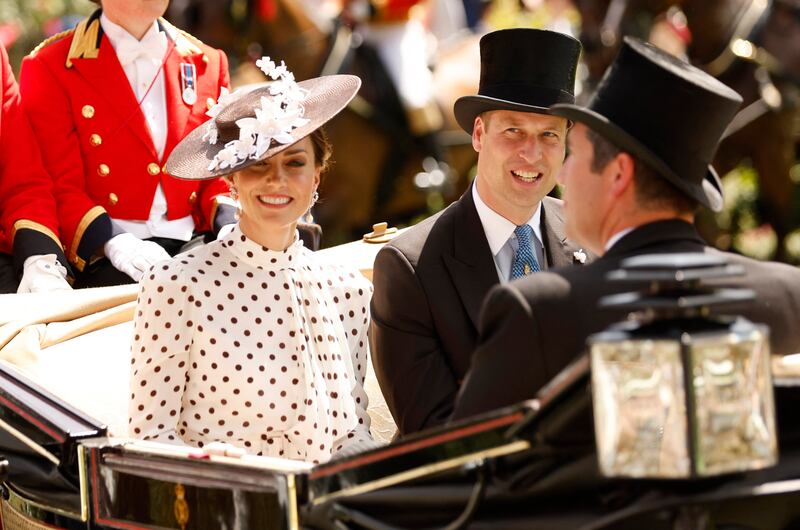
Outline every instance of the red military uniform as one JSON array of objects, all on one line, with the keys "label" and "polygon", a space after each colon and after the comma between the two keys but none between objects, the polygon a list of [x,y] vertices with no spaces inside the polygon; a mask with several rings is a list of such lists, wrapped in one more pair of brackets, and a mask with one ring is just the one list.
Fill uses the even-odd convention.
[{"label": "red military uniform", "polygon": [[0,45],[0,70],[2,110],[0,114],[0,253],[9,254],[14,253],[14,272],[18,275],[27,256],[55,253],[63,265],[67,264],[57,233],[58,227],[55,202],[52,193],[52,182],[42,164],[37,143],[21,105],[19,90],[12,71],[5,48]]},{"label": "red military uniform", "polygon": [[[168,132],[163,156],[159,158],[142,111],[114,50],[101,28],[99,10],[71,31],[46,41],[23,60],[20,84],[25,106],[42,149],[45,163],[54,179],[61,231],[69,260],[80,272],[103,244],[114,235],[110,219],[147,221],[159,182],[166,196],[168,221],[192,214],[196,231],[210,230],[217,212],[217,197],[228,194],[228,187],[221,179],[206,181],[181,181],[163,173],[162,168],[172,149],[184,136],[206,120],[207,100],[218,98],[221,87],[230,85],[225,53],[207,46],[159,19],[159,24],[171,40],[163,67],[164,75]],[[196,75],[194,85],[196,98],[183,97],[186,86],[185,68],[192,64]]]}]

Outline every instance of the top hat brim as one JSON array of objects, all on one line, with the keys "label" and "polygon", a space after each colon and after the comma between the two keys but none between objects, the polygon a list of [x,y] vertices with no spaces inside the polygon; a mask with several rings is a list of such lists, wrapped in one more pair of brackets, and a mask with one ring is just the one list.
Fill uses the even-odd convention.
[{"label": "top hat brim", "polygon": [[[182,180],[206,180],[230,174],[273,156],[302,140],[335,116],[346,107],[360,89],[361,81],[356,75],[330,75],[298,82],[299,86],[309,92],[302,104],[305,110],[303,117],[309,120],[305,125],[292,129],[290,133],[295,142],[286,144],[274,143],[259,159],[248,159],[232,167],[210,170],[209,167],[217,154],[225,147],[225,142],[220,140],[213,144],[202,138],[206,134],[208,121],[194,129],[190,134],[183,138],[170,154],[166,163],[166,173]],[[255,115],[252,109],[259,105],[261,96],[269,96],[269,82],[250,88],[241,98],[230,104],[221,111],[217,118],[237,119]]]},{"label": "top hat brim", "polygon": [[550,114],[561,116],[575,122],[581,122],[602,135],[618,147],[637,156],[677,188],[715,212],[721,211],[724,205],[721,181],[717,173],[711,165],[707,166],[707,171],[701,182],[693,182],[681,177],[660,157],[638,140],[606,117],[588,108],[570,104],[558,104],[550,108]]},{"label": "top hat brim", "polygon": [[505,110],[544,114],[551,114],[550,109],[547,107],[523,104],[487,96],[477,95],[459,97],[454,104],[454,115],[459,126],[468,133],[472,134],[475,118],[483,112],[498,110]]}]

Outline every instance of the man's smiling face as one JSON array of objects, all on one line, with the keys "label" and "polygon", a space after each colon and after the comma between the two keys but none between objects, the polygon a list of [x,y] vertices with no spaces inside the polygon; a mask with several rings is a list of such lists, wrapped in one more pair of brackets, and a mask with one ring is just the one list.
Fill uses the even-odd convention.
[{"label": "man's smiling face", "polygon": [[564,159],[567,122],[565,118],[535,113],[503,110],[485,112],[476,118],[472,140],[473,146],[478,153],[477,178],[478,191],[482,199],[491,209],[516,224],[523,224],[531,217],[542,198],[553,189]]}]

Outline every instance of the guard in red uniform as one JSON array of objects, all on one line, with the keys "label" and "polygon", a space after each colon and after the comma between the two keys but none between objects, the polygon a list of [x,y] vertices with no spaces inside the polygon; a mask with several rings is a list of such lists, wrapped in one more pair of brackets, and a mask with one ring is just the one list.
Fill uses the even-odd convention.
[{"label": "guard in red uniform", "polygon": [[218,98],[221,88],[230,85],[225,53],[207,46],[161,19],[169,0],[102,0],[101,8],[74,29],[43,42],[23,62],[20,82],[24,105],[42,149],[45,164],[53,178],[62,237],[68,259],[76,273],[76,286],[100,286],[137,281],[151,265],[186,248],[186,243],[202,233],[216,233],[223,225],[235,222],[235,207],[229,201],[227,185],[222,181],[182,181],[163,173],[163,165],[173,147],[187,134],[207,119],[208,100]]},{"label": "guard in red uniform", "polygon": [[0,44],[0,99],[2,106],[0,113],[0,293],[28,292],[71,288],[66,280],[67,272],[67,261],[57,236],[58,228],[55,202],[52,195],[52,183],[42,164],[38,147],[20,103],[19,91],[4,47]]}]

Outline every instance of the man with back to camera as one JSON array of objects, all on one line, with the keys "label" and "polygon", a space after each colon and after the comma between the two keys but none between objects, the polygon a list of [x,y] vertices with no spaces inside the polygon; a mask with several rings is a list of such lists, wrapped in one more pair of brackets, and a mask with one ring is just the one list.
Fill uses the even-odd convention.
[{"label": "man with back to camera", "polygon": [[574,86],[580,43],[567,35],[543,30],[513,29],[489,33],[481,39],[481,74],[479,94],[460,98],[453,109],[460,126],[472,136],[473,147],[478,153],[476,181],[459,200],[440,213],[420,223],[392,241],[379,252],[373,268],[374,294],[372,300],[371,350],[377,379],[402,435],[446,422],[476,344],[479,309],[485,295],[495,284],[552,267],[582,262],[587,256],[564,238],[560,201],[547,197],[563,162],[568,120],[548,113],[552,104],[574,102]]},{"label": "man with back to camera", "polygon": [[488,295],[482,313],[480,338],[472,366],[456,402],[454,418],[458,419],[536,397],[536,392],[584,350],[586,337],[625,317],[623,313],[597,308],[599,298],[616,292],[636,290],[636,285],[606,282],[607,273],[618,268],[624,259],[643,254],[695,252],[724,255],[728,261],[742,266],[746,275],[722,281],[725,286],[750,288],[756,292],[756,301],[727,308],[725,313],[740,314],[755,322],[769,324],[772,353],[788,354],[800,351],[800,333],[795,322],[800,304],[800,270],[782,263],[762,262],[710,248],[700,237],[692,223],[700,205],[718,212],[724,204],[720,179],[710,164],[719,141],[742,101],[736,92],[702,71],[640,40],[627,38],[617,58],[610,67],[587,108],[571,105],[555,105],[551,112],[576,122],[567,139],[570,153],[558,178],[564,189],[564,208],[567,234],[601,257],[579,271],[563,267],[498,287]]}]

